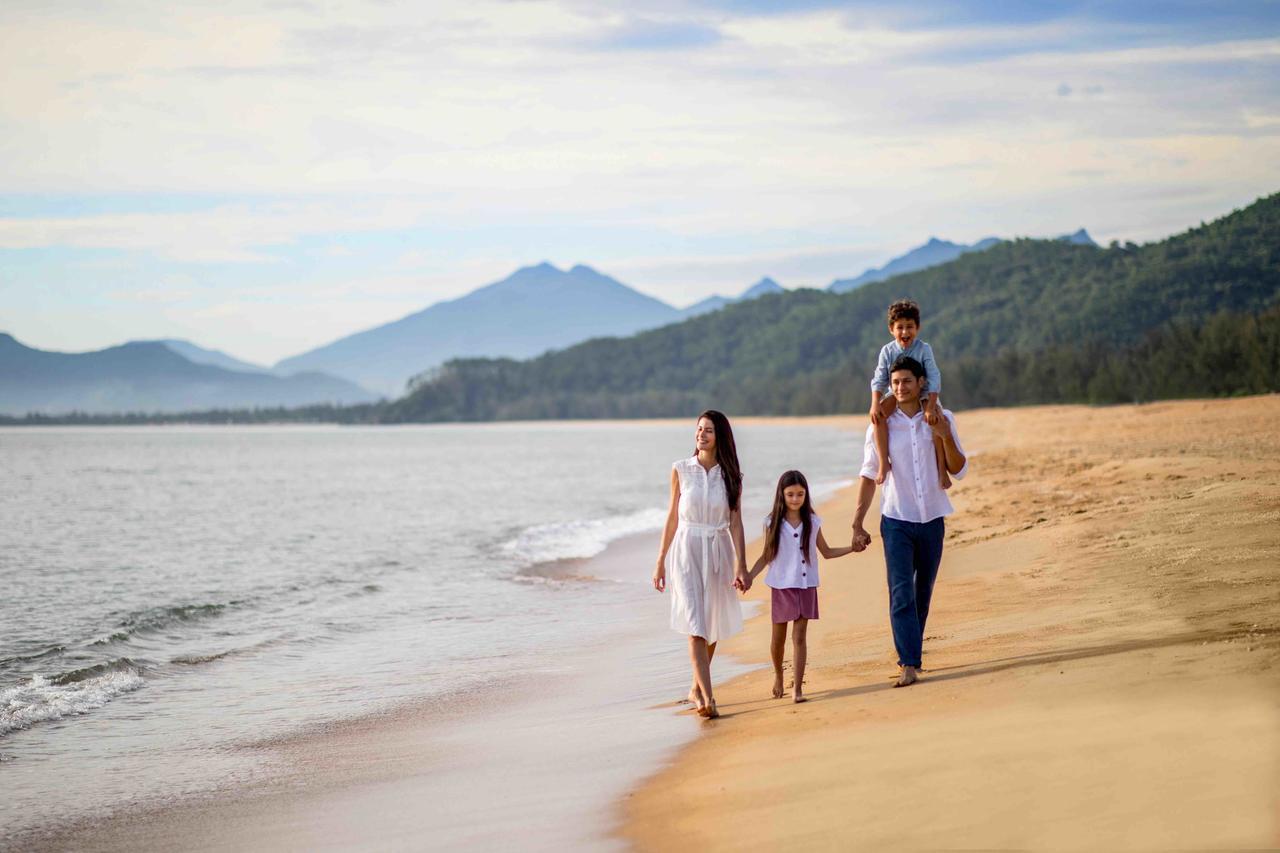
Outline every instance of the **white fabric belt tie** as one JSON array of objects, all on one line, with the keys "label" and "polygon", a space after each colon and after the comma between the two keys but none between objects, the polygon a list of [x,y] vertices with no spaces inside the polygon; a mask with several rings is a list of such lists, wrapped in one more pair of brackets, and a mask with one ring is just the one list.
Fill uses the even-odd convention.
[{"label": "white fabric belt tie", "polygon": [[727,532],[730,526],[726,523],[717,525],[683,522],[679,526],[689,532],[696,534],[705,538],[710,538],[715,534],[721,532]]},{"label": "white fabric belt tie", "polygon": [[678,527],[700,539],[702,548],[702,571],[705,601],[705,590],[709,580],[709,575],[713,573],[719,575],[719,566],[711,563],[709,551],[711,542],[717,534],[729,531],[729,525],[725,523],[716,525],[687,522],[682,522]]}]

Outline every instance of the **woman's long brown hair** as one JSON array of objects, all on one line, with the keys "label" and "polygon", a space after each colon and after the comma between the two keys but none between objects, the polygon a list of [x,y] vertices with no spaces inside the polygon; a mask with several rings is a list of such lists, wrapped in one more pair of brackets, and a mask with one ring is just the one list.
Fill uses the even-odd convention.
[{"label": "woman's long brown hair", "polygon": [[715,442],[716,462],[720,466],[728,500],[729,509],[733,511],[739,508],[742,486],[742,476],[732,430],[727,416],[717,410],[706,410],[700,414],[697,420],[708,419],[713,425],[715,433]]},{"label": "woman's long brown hair", "polygon": [[812,510],[810,492],[806,479],[802,473],[796,470],[788,470],[781,475],[776,489],[772,512],[765,522],[765,562],[770,564],[779,552],[782,521],[788,513],[783,490],[792,486],[802,486],[805,491],[805,499],[800,511],[802,521],[801,546],[804,559],[807,563],[811,558],[809,551],[812,531]]}]

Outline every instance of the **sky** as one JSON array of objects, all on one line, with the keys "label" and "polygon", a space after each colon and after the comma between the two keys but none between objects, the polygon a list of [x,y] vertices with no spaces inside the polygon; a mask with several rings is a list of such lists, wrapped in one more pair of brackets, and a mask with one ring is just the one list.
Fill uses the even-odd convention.
[{"label": "sky", "polygon": [[825,2],[764,3],[751,0],[658,0],[644,4],[545,0],[441,2],[100,2],[6,0],[0,7],[0,330],[39,348],[83,352],[135,339],[184,338],[264,365],[465,293],[533,263],[586,264],[676,306],[739,291],[767,274],[787,287],[818,287],[881,264],[933,236],[967,243],[989,236],[1054,236],[1086,227],[1098,242],[1159,240],[1280,190],[1280,3],[1274,2]]}]

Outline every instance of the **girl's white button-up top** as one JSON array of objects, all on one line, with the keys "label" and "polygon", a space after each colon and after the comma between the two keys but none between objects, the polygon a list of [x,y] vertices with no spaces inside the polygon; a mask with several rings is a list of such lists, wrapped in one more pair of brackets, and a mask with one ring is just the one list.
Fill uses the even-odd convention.
[{"label": "girl's white button-up top", "polygon": [[766,584],[774,589],[797,588],[815,588],[819,586],[818,565],[818,536],[822,521],[819,516],[812,515],[809,555],[806,559],[800,545],[803,526],[793,527],[785,518],[781,521],[782,527],[779,543],[778,553],[770,564],[765,579]]}]

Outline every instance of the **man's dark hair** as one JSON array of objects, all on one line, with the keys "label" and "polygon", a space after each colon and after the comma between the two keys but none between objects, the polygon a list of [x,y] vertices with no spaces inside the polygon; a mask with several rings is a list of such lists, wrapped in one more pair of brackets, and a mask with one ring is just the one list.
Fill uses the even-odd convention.
[{"label": "man's dark hair", "polygon": [[918,379],[925,377],[925,370],[922,364],[917,360],[909,356],[901,355],[895,359],[890,368],[890,374],[902,370],[908,370]]},{"label": "man's dark hair", "polygon": [[911,299],[900,299],[890,305],[888,311],[888,323],[890,327],[898,320],[912,320],[919,326],[921,321],[919,305]]}]

